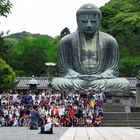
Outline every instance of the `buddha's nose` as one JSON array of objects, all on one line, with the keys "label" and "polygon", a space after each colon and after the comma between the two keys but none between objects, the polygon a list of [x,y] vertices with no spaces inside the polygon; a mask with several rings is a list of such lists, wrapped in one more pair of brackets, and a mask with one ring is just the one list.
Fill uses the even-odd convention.
[{"label": "buddha's nose", "polygon": [[92,29],[92,25],[90,20],[88,20],[88,22],[86,26],[87,30],[91,30]]}]

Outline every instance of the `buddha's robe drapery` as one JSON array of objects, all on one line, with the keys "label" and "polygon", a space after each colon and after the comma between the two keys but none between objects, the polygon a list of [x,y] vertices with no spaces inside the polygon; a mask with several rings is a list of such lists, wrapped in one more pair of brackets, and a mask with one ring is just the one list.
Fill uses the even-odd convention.
[{"label": "buddha's robe drapery", "polygon": [[[55,89],[63,89],[68,88],[81,89],[85,88],[92,87],[96,89],[102,88],[107,89],[127,89],[129,86],[129,82],[124,78],[117,78],[118,74],[118,70],[119,52],[118,45],[115,39],[110,35],[102,32],[98,32],[96,35],[95,42],[96,42],[93,51],[91,47],[89,51],[85,51],[86,46],[82,45],[86,42],[84,38],[80,32],[77,31],[73,33],[68,35],[67,35],[61,39],[58,54],[58,66],[60,74],[60,77],[56,78],[53,79],[52,84]],[[86,79],[80,78],[82,75],[86,75]],[[94,77],[94,75],[97,75],[97,77]],[[98,75],[101,76],[99,79]]]}]

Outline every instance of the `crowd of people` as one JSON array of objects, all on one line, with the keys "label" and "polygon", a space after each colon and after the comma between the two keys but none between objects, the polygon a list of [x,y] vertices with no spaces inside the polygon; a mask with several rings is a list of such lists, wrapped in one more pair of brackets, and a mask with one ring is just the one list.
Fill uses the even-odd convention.
[{"label": "crowd of people", "polygon": [[15,127],[20,126],[30,126],[31,122],[32,113],[35,109],[39,115],[38,127],[43,125],[47,122],[49,122],[53,123],[53,126],[75,127],[79,126],[80,127],[85,126],[89,127],[90,126],[100,126],[102,118],[103,118],[103,105],[105,97],[104,93],[100,90],[96,91],[93,89],[85,89],[87,90],[75,91],[70,90],[66,91],[42,90],[42,91],[35,92],[31,91],[19,91],[3,92],[0,96],[0,126],[11,126]]}]

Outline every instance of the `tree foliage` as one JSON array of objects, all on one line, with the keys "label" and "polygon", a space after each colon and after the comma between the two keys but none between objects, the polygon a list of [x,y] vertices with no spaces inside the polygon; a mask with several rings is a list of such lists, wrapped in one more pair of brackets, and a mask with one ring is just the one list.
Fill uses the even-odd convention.
[{"label": "tree foliage", "polygon": [[6,16],[10,13],[10,9],[12,8],[12,3],[8,0],[0,0],[0,16],[1,16],[8,17]]},{"label": "tree foliage", "polygon": [[46,68],[45,63],[48,62],[56,62],[57,55],[56,50],[57,52],[57,45],[56,47],[57,41],[58,40],[48,38],[48,36],[40,36],[42,35],[35,37],[31,36],[27,36],[24,38],[20,38],[17,42],[12,40],[16,38],[8,38],[5,40],[12,42],[10,43],[14,43],[15,47],[12,47],[11,54],[11,60],[7,62],[14,68],[14,69],[18,77],[19,76],[32,76],[30,75],[41,76],[46,75]]},{"label": "tree foliage", "polygon": [[[9,58],[10,53],[10,49],[12,48],[12,44],[5,40],[5,39],[2,35],[1,33],[0,36],[0,58],[4,59],[6,61],[6,63]],[[9,54],[9,55],[5,55],[8,54]]]},{"label": "tree foliage", "polygon": [[[129,76],[136,75],[138,70],[137,68],[135,72],[133,69],[134,65],[136,65],[140,64],[140,19],[140,1],[138,0],[123,0],[125,1],[119,0],[112,0],[103,7],[101,7],[102,15],[103,15],[102,20],[102,29],[112,35],[116,38],[119,44],[120,52],[120,75],[123,76]],[[129,68],[129,73],[128,71]]]},{"label": "tree foliage", "polygon": [[25,47],[23,54],[21,55],[22,59],[21,61],[22,63],[22,67],[21,65],[22,70],[26,72],[26,75],[30,76],[35,74],[36,76],[40,76],[45,73],[46,70],[45,65],[46,60],[47,62],[47,57],[44,51],[41,47],[37,46],[27,46],[29,47]]},{"label": "tree foliage", "polygon": [[16,84],[15,79],[15,74],[12,68],[7,64],[6,63],[4,60],[0,59],[0,92],[3,91],[7,91],[14,88]]}]

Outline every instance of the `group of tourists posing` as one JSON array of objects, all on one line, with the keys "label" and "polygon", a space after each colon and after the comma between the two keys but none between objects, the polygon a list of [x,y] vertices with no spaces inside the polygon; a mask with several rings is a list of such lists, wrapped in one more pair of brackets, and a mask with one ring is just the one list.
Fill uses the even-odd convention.
[{"label": "group of tourists posing", "polygon": [[29,91],[19,92],[19,93],[16,91],[8,93],[2,93],[0,96],[0,126],[14,126],[12,127],[21,126],[27,126],[34,127],[31,125],[35,125],[36,130],[39,126],[43,126],[48,123],[54,124],[52,125],[54,126],[75,127],[80,126],[78,127],[87,126],[100,126],[101,124],[101,120],[103,116],[103,105],[105,97],[104,93],[100,90],[96,91],[92,89],[86,89],[88,90],[76,91],[70,91],[72,90],[64,91],[56,91],[52,90],[52,91],[45,90],[38,92],[40,93],[36,93]]}]

